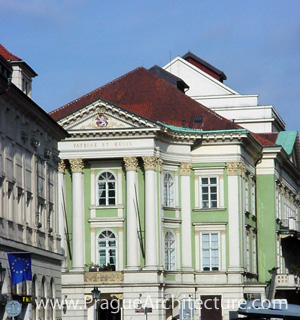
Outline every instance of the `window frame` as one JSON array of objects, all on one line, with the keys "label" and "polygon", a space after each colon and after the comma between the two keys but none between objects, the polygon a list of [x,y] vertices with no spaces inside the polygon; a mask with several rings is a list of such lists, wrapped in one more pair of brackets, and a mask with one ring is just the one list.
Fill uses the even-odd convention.
[{"label": "window frame", "polygon": [[[164,207],[173,208],[175,207],[175,179],[174,174],[168,171],[165,171],[163,177],[163,205]],[[167,175],[168,176],[172,178],[173,184],[171,187],[168,184],[166,187],[165,183],[165,179]],[[171,191],[173,192],[173,199],[171,199],[171,195],[170,197]],[[168,196],[166,200],[166,195]],[[167,191],[166,189],[167,186]]]},{"label": "window frame", "polygon": [[[115,267],[113,271],[117,271],[118,269],[118,240],[116,232],[112,231],[114,230],[109,229],[105,228],[107,229],[102,229],[98,234],[96,238],[97,244],[96,249],[97,247],[97,257],[96,255],[97,260],[96,260],[101,269],[104,265],[105,264],[101,265],[100,260],[100,249],[105,250],[105,261],[106,261],[105,265],[110,264],[112,267],[113,265],[109,263],[110,256],[108,250],[112,250],[109,248],[113,248],[115,251]],[[105,239],[104,241],[106,242],[105,247],[99,247],[100,235],[106,232],[111,232],[109,233],[113,234],[114,238],[105,237]],[[109,240],[107,239],[114,239],[115,243],[115,246],[109,246],[108,243]]]},{"label": "window frame", "polygon": [[[176,238],[174,232],[170,230],[166,230],[164,234],[164,262],[165,270],[168,271],[176,271]],[[168,242],[172,241],[173,239],[173,249],[172,247],[168,245],[167,247],[166,243],[168,240]],[[167,238],[167,234],[170,234],[173,238],[172,240],[168,239]],[[171,263],[172,259],[173,257],[174,262],[173,264]]]},{"label": "window frame", "polygon": [[[199,201],[200,209],[205,210],[211,210],[220,208],[220,189],[219,176],[214,174],[210,175],[203,175],[199,176],[199,197],[200,195]],[[208,185],[207,183],[208,191],[208,207],[204,207],[203,204],[203,197],[202,188],[203,186],[202,179],[208,179]],[[209,197],[211,196],[210,187],[215,185],[213,183],[211,186],[210,179],[215,178],[216,178],[216,185],[215,183],[216,189],[216,200],[213,200]],[[211,204],[212,201],[216,201],[216,207],[212,207]]]},{"label": "window frame", "polygon": [[[221,251],[222,247],[221,242],[220,231],[213,230],[209,231],[204,230],[200,232],[200,252],[201,260],[200,258],[201,265],[200,267],[202,272],[211,272],[220,271],[222,267],[221,268],[222,263],[221,259],[222,259]],[[212,249],[216,249],[211,247],[211,235],[213,234],[217,234],[218,240],[218,248],[217,246],[218,254],[218,265],[217,270],[214,270],[212,269],[216,267],[212,267],[212,255],[211,253]],[[209,261],[209,270],[204,270],[203,261],[203,249],[207,249],[208,248],[203,248],[203,235],[207,235],[208,234],[209,236]]]},{"label": "window frame", "polygon": [[[96,206],[99,207],[113,207],[117,206],[117,192],[118,180],[116,175],[112,170],[104,169],[106,170],[101,170],[98,174],[96,178],[96,202],[97,200]],[[114,180],[109,180],[105,179],[105,204],[100,204],[99,186],[100,178],[104,173],[108,173],[111,174],[114,178]],[[108,195],[109,191],[108,184],[109,181],[114,182],[114,193],[115,191],[114,198],[114,204],[109,204],[109,200],[110,198]]]}]

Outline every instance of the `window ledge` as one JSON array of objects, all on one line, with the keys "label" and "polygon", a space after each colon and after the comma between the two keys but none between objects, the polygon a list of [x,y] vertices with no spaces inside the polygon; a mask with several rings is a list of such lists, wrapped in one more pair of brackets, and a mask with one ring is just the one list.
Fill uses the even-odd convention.
[{"label": "window ledge", "polygon": [[102,209],[124,209],[124,206],[122,205],[110,205],[106,206],[89,206],[90,211],[92,209],[97,209],[95,210]]},{"label": "window ledge", "polygon": [[207,212],[222,211],[226,211],[226,210],[225,206],[224,208],[220,208],[220,207],[218,208],[195,208],[191,211],[196,212]]},{"label": "window ledge", "polygon": [[179,207],[172,207],[162,206],[163,211],[164,210],[173,211],[181,211],[181,208]]}]

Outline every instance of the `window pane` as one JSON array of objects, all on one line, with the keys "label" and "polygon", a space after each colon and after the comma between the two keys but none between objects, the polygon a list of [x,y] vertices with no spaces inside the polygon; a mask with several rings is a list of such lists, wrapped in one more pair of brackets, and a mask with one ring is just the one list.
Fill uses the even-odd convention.
[{"label": "window pane", "polygon": [[217,201],[212,201],[211,203],[211,207],[214,208],[218,207],[217,206]]},{"label": "window pane", "polygon": [[114,205],[115,203],[115,198],[109,198],[108,202],[110,206],[111,205]]},{"label": "window pane", "polygon": [[217,188],[214,186],[212,187],[210,187],[211,194],[212,193],[216,193],[217,192]]},{"label": "window pane", "polygon": [[105,198],[100,198],[99,201],[99,205],[105,205],[106,203]]},{"label": "window pane", "polygon": [[216,184],[217,180],[216,178],[210,178],[210,183],[212,184]]},{"label": "window pane", "polygon": [[208,178],[202,178],[202,184],[208,184]]}]

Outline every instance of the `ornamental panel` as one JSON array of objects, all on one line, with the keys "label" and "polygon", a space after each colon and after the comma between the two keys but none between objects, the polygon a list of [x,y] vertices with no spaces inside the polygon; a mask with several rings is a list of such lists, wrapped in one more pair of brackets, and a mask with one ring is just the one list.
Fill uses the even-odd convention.
[{"label": "ornamental panel", "polygon": [[122,272],[116,271],[100,271],[98,272],[85,272],[84,277],[84,281],[85,283],[98,284],[102,284],[119,283],[123,283],[124,279],[124,275]]}]

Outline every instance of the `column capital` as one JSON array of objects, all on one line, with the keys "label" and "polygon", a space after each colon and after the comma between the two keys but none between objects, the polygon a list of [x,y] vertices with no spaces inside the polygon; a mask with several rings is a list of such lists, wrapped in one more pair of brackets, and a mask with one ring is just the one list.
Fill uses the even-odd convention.
[{"label": "column capital", "polygon": [[83,173],[84,165],[84,164],[82,159],[69,159],[70,165],[71,165],[71,169],[72,173]]},{"label": "column capital", "polygon": [[245,176],[246,168],[245,164],[241,162],[227,162],[226,165],[227,171],[227,175],[232,176],[237,175],[241,175],[243,177]]},{"label": "column capital", "polygon": [[59,173],[63,173],[63,174],[65,173],[66,165],[66,164],[65,162],[62,158],[58,164],[58,171]]},{"label": "column capital", "polygon": [[180,165],[180,175],[187,176],[189,176],[190,175],[191,163],[185,162],[181,162]]},{"label": "column capital", "polygon": [[144,156],[146,157],[142,157],[144,165],[144,169],[147,170],[156,170],[157,160],[158,159],[154,156]]},{"label": "column capital", "polygon": [[138,166],[138,162],[136,157],[125,157],[123,158],[124,162],[126,171],[137,171]]}]

